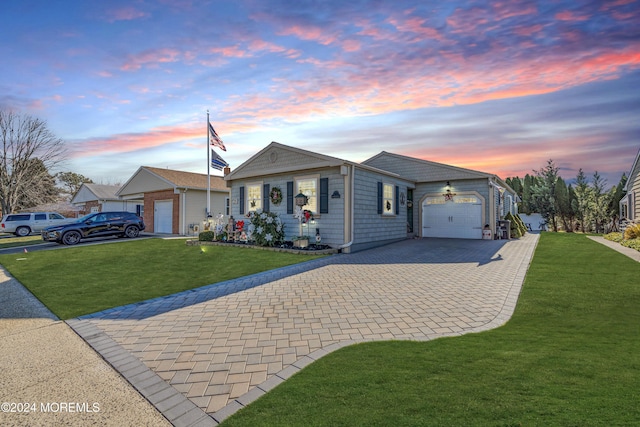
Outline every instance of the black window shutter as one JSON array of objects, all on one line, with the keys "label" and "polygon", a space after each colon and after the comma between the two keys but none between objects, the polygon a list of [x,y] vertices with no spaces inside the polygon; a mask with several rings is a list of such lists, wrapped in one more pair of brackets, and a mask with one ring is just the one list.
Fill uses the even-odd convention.
[{"label": "black window shutter", "polygon": [[395,186],[395,214],[398,215],[399,215],[400,211],[399,206],[399,186]]},{"label": "black window shutter", "polygon": [[270,194],[269,196],[270,190],[270,184],[264,184],[263,187],[263,201],[264,199],[263,206],[263,211],[265,212],[269,212],[270,210]]},{"label": "black window shutter", "polygon": [[378,190],[377,197],[377,206],[378,214],[382,214],[383,212],[383,183],[378,181],[377,186]]},{"label": "black window shutter", "polygon": [[244,215],[245,213],[245,188],[246,187],[242,186],[239,189],[239,211],[240,215]]},{"label": "black window shutter", "polygon": [[320,178],[320,200],[319,213],[329,213],[329,184],[328,186],[329,178]]},{"label": "black window shutter", "polygon": [[293,214],[294,212],[294,183],[295,182],[291,181],[287,183],[287,195],[286,193],[287,201],[287,214]]}]

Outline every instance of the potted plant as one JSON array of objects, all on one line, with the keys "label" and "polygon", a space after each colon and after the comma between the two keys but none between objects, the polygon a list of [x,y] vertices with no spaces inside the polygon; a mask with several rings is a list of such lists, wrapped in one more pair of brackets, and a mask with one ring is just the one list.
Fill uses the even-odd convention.
[{"label": "potted plant", "polygon": [[305,248],[309,246],[309,236],[304,236],[300,235],[302,236],[295,236],[293,239],[293,246],[296,247],[301,248]]}]

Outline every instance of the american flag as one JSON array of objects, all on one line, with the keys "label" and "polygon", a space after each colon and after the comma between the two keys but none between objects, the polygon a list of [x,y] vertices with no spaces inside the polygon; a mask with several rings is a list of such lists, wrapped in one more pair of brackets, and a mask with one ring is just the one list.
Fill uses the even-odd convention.
[{"label": "american flag", "polygon": [[212,146],[219,147],[221,150],[226,151],[226,148],[223,142],[216,132],[210,122],[209,124],[209,133],[210,143]]}]

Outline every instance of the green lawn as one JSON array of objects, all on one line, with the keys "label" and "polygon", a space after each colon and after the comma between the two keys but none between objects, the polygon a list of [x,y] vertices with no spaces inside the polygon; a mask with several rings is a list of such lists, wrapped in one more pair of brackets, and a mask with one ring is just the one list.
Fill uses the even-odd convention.
[{"label": "green lawn", "polygon": [[0,249],[7,248],[15,247],[28,246],[44,243],[40,235],[34,235],[23,237],[18,237],[4,233],[0,239]]},{"label": "green lawn", "polygon": [[62,320],[160,296],[166,295],[313,259],[317,256],[218,246],[187,246],[184,239],[147,239],[8,255],[0,255],[0,263]]},{"label": "green lawn", "polygon": [[543,233],[513,318],[504,326],[495,330],[453,338],[444,338],[422,343],[393,341],[355,345],[336,351],[307,367],[269,393],[225,421],[223,426],[512,426],[627,426],[640,424],[640,264],[581,235]]}]

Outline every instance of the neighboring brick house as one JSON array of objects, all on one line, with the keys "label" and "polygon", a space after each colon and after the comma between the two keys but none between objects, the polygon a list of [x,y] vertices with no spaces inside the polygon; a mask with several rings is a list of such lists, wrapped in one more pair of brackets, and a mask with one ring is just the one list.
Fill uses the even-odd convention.
[{"label": "neighboring brick house", "polygon": [[[116,196],[122,199],[143,199],[145,208],[143,217],[146,227],[146,232],[186,235],[195,233],[202,225],[206,219],[207,201],[207,175],[152,167],[142,166],[133,175],[117,192]],[[229,201],[229,191],[223,178],[218,176],[210,176],[210,194],[211,212],[214,216],[219,214],[228,215],[227,209]]]},{"label": "neighboring brick house", "polygon": [[627,192],[620,202],[620,219],[636,223],[640,223],[640,149],[635,158],[628,176],[624,189]]},{"label": "neighboring brick house", "polygon": [[[357,163],[273,142],[225,177],[231,188],[231,214],[238,220],[250,211],[260,209],[276,213],[284,223],[287,241],[299,232],[298,220],[294,216],[293,198],[301,192],[309,198],[309,204],[305,208],[313,212],[314,223],[307,235],[319,234],[323,243],[347,252],[361,250],[414,236],[481,239],[486,223],[492,233],[496,233],[496,221],[503,218],[507,212],[517,212],[515,191],[495,175],[383,152],[361,163]],[[276,186],[282,193],[282,202],[277,205],[271,202],[269,195]]]},{"label": "neighboring brick house", "polygon": [[143,202],[141,198],[123,200],[116,195],[117,191],[121,188],[119,185],[105,185],[89,183],[83,183],[70,202],[78,211],[78,215],[81,216],[95,212],[114,211],[126,211],[135,213],[142,216],[143,210]]}]

